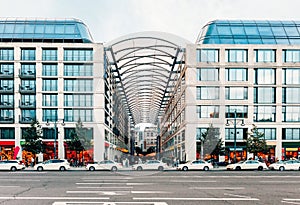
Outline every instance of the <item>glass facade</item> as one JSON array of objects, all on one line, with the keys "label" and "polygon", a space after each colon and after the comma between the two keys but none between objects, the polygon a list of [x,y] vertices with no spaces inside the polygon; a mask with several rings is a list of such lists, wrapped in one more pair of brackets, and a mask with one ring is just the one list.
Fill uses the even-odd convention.
[{"label": "glass facade", "polygon": [[254,51],[255,53],[255,62],[262,62],[267,63],[276,62],[276,59],[275,50],[269,49],[258,49]]},{"label": "glass facade", "polygon": [[8,76],[9,75],[13,75],[14,73],[14,64],[0,63],[0,75],[4,75]]},{"label": "glass facade", "polygon": [[54,49],[48,48],[43,48],[42,53],[42,60],[45,61],[57,61],[57,50],[55,47]]},{"label": "glass facade", "polygon": [[236,113],[236,118],[248,118],[248,106],[243,106],[227,105],[225,108],[225,118],[234,118]]},{"label": "glass facade", "polygon": [[81,91],[87,91],[92,92],[93,90],[93,80],[89,79],[84,79],[72,80],[66,79],[68,80],[64,80],[64,91],[76,91],[80,92]]},{"label": "glass facade", "polygon": [[300,122],[300,107],[298,106],[283,106],[282,109],[282,114],[283,118],[282,121],[285,122]]},{"label": "glass facade", "polygon": [[82,122],[93,122],[93,113],[92,109],[66,109],[65,108],[64,113],[65,118],[64,118],[66,122],[77,122],[79,118],[80,118]]},{"label": "glass facade", "polygon": [[196,99],[199,100],[214,100],[219,99],[219,87],[214,87],[207,86],[203,87],[196,87]]},{"label": "glass facade", "polygon": [[248,73],[246,68],[226,68],[225,73],[226,77],[226,81],[238,81],[242,82],[244,81],[248,81]]},{"label": "glass facade", "polygon": [[254,83],[257,84],[261,85],[266,84],[275,84],[276,77],[275,73],[275,69],[271,68],[258,68],[254,69],[255,73],[255,76]]},{"label": "glass facade", "polygon": [[47,19],[11,19],[8,18],[0,20],[0,31],[1,35],[0,37],[0,41],[5,42],[12,42],[12,38],[14,42],[49,42],[82,43],[92,43],[93,41],[88,29],[84,23],[76,19],[65,19],[61,20],[57,19],[53,20]]},{"label": "glass facade", "polygon": [[197,106],[197,113],[199,118],[219,118],[219,106],[210,106],[200,105],[202,106]]},{"label": "glass facade", "polygon": [[197,77],[198,81],[218,81],[219,79],[219,69],[217,68],[197,68]]},{"label": "glass facade", "polygon": [[93,50],[91,49],[65,49],[64,52],[64,61],[93,61]]},{"label": "glass facade", "polygon": [[14,95],[10,94],[11,95],[7,94],[0,94],[0,105],[5,106],[13,106],[14,102]]},{"label": "glass facade", "polygon": [[50,121],[56,121],[58,119],[57,110],[58,109],[43,109],[43,115],[42,120],[45,121],[49,120]]},{"label": "glass facade", "polygon": [[300,128],[283,128],[282,133],[282,139],[285,140],[295,140],[299,141],[300,139]]},{"label": "glass facade", "polygon": [[32,61],[36,60],[36,52],[35,48],[22,48],[21,51],[21,60],[26,61]]},{"label": "glass facade", "polygon": [[287,88],[286,87],[282,88],[282,102],[288,104],[300,104],[300,87],[291,87]]},{"label": "glass facade", "polygon": [[253,20],[216,20],[209,23],[203,27],[201,34],[197,40],[197,43],[206,44],[286,44],[300,44],[299,34],[300,32],[299,22],[295,21],[275,21]]},{"label": "glass facade", "polygon": [[0,60],[3,61],[13,61],[14,59],[14,49],[12,48],[0,48]]},{"label": "glass facade", "polygon": [[15,129],[13,128],[0,128],[0,139],[15,139]]},{"label": "glass facade", "polygon": [[43,79],[42,83],[43,81],[42,90],[45,91],[57,91],[58,89],[58,80],[56,79]]},{"label": "glass facade", "polygon": [[276,129],[274,128],[258,128],[257,131],[265,134],[263,135],[265,136],[263,136],[265,140],[276,140]]},{"label": "glass facade", "polygon": [[58,98],[57,94],[43,94],[43,101],[42,105],[45,106],[49,107],[58,106]]},{"label": "glass facade", "polygon": [[[225,140],[234,140],[235,132],[235,130],[232,128],[225,128]],[[240,128],[236,128],[236,141],[237,140],[241,141],[244,140],[244,133],[246,129]]]},{"label": "glass facade", "polygon": [[248,54],[247,50],[241,49],[226,49],[225,52],[225,61],[228,62],[247,62],[248,60]]},{"label": "glass facade", "polygon": [[22,63],[21,66],[21,75],[35,75],[36,71],[36,66],[35,64],[31,64],[25,63],[27,64]]},{"label": "glass facade", "polygon": [[225,87],[225,99],[228,100],[247,100],[248,98],[248,88],[246,87]]},{"label": "glass facade", "polygon": [[300,85],[300,68],[284,68],[283,71],[283,84],[288,85]]},{"label": "glass facade", "polygon": [[219,62],[219,50],[217,49],[198,49],[197,52],[197,62]]},{"label": "glass facade", "polygon": [[276,97],[276,91],[275,93],[276,88],[270,87],[254,87],[254,103],[275,103]]},{"label": "glass facade", "polygon": [[254,106],[254,119],[253,117],[254,122],[275,122],[276,118],[276,107],[274,106]]},{"label": "glass facade", "polygon": [[64,67],[64,76],[93,76],[93,65],[91,64],[65,64]]},{"label": "glass facade", "polygon": [[43,76],[57,76],[58,72],[58,68],[57,64],[43,64],[42,73]]},{"label": "glass facade", "polygon": [[65,94],[64,97],[64,106],[69,107],[89,107],[93,106],[93,95],[83,94],[84,95],[76,94]]}]

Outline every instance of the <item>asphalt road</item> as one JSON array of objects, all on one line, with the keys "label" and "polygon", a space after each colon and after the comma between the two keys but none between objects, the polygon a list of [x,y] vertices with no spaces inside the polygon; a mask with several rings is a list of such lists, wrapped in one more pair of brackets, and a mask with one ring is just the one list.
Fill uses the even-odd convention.
[{"label": "asphalt road", "polygon": [[134,204],[141,205],[151,204],[152,205],[182,205],[199,204],[208,205],[215,204],[219,205],[223,204],[238,205],[259,204],[263,205],[270,204],[300,204],[300,172],[294,171],[281,172],[277,171],[210,171],[206,172],[202,171],[181,172],[177,171],[167,171],[163,172],[151,171],[122,171],[114,173],[107,171],[87,172],[89,171],[45,172],[39,172],[30,170],[15,172],[0,172],[0,204],[11,205],[29,205],[42,204],[65,205],[84,204],[117,205],[121,204],[128,205]]}]

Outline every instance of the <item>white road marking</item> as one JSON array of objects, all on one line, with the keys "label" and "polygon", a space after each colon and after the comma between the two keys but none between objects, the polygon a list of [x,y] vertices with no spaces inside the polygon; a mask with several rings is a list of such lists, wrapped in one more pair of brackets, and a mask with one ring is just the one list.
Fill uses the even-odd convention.
[{"label": "white road marking", "polygon": [[243,175],[239,176],[233,175],[229,175],[227,176],[147,176],[147,178],[151,177],[160,178],[278,178],[300,178],[300,176],[288,176],[276,175],[266,176],[262,175],[256,176],[245,176]]},{"label": "white road marking", "polygon": [[286,183],[290,184],[294,183],[299,184],[300,182],[298,181],[275,181],[271,180],[273,181],[260,181],[260,183]]},{"label": "white road marking", "polygon": [[280,201],[283,203],[294,204],[299,205],[300,203],[300,202],[296,202],[284,201]]},{"label": "white road marking", "polygon": [[133,187],[126,186],[124,187],[114,187],[110,186],[106,187],[95,187],[91,186],[83,187],[78,186],[78,187],[75,188],[82,189],[133,189]]},{"label": "white road marking", "polygon": [[21,186],[0,186],[0,188],[19,188]]},{"label": "white road marking", "polygon": [[80,183],[82,182],[78,183],[75,184],[79,185],[119,185],[117,184],[122,185],[134,186],[137,185],[135,186],[142,185],[153,185],[153,183],[117,183],[111,182],[113,183],[106,182],[100,183],[102,182],[94,182],[96,183],[90,182],[91,183],[87,182],[86,183],[84,182]]},{"label": "white road marking", "polygon": [[15,181],[19,182],[22,181],[22,182],[26,181],[33,182],[40,181],[42,180],[32,179],[25,179],[21,178],[23,179],[19,178],[21,179],[0,179],[0,181]]},{"label": "white road marking", "polygon": [[189,187],[189,189],[194,189],[207,190],[205,189],[210,190],[219,190],[228,189],[233,190],[246,189],[243,187]]},{"label": "white road marking", "polygon": [[234,194],[224,193],[224,195],[229,196],[237,197],[246,198],[252,198],[248,196]]},{"label": "white road marking", "polygon": [[193,181],[179,180],[170,180],[170,182],[183,183],[214,183],[218,181]]},{"label": "white road marking", "polygon": [[132,194],[161,194],[170,193],[172,192],[158,191],[149,191],[145,190],[141,191],[109,191],[95,191],[89,190],[85,191],[79,191],[75,190],[77,191],[66,191],[67,194],[95,194],[112,195],[117,195]]},{"label": "white road marking", "polygon": [[296,199],[290,198],[285,198],[281,200],[288,201],[300,201],[300,198]]},{"label": "white road marking", "polygon": [[167,203],[163,202],[88,202],[80,201],[82,202],[75,201],[71,201],[69,202],[55,202],[51,205],[60,205],[77,204],[96,204],[101,205],[99,204],[106,205],[111,205],[126,204],[130,204],[128,205],[135,204],[139,204],[146,205],[144,204],[155,205],[168,205]]},{"label": "white road marking", "polygon": [[95,179],[97,180],[93,179],[86,179],[82,181],[89,181],[98,182],[98,181],[102,182],[103,180],[103,182],[108,181],[112,181],[123,182],[127,182],[130,180],[126,180],[114,179]]},{"label": "white road marking", "polygon": [[3,200],[7,199],[12,200],[108,200],[111,198],[107,197],[44,197],[40,196],[36,197],[32,196],[24,197],[12,196],[9,196],[5,197],[0,197],[0,201],[1,199]]},{"label": "white road marking", "polygon": [[142,198],[134,197],[133,200],[162,200],[179,201],[259,201],[259,199],[255,198],[163,198],[153,197],[155,198],[150,197],[146,198]]},{"label": "white road marking", "polygon": [[[101,180],[101,178],[81,178],[81,180]],[[123,177],[118,180],[121,180],[129,180],[134,178],[131,177]],[[105,180],[117,180],[119,179],[117,177],[115,178],[111,178],[105,177]]]}]

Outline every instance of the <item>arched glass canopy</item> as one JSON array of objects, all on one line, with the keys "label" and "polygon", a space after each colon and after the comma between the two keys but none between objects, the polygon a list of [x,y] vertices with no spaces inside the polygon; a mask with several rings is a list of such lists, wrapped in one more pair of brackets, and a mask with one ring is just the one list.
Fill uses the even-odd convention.
[{"label": "arched glass canopy", "polygon": [[156,124],[158,118],[162,113],[171,94],[170,91],[174,85],[173,81],[178,74],[177,67],[183,63],[185,47],[190,42],[177,36],[168,33],[158,32],[141,32],[127,35],[110,42],[105,45],[106,55],[109,60],[111,65],[114,69],[115,78],[118,78],[118,85],[122,90],[123,96],[128,107],[129,114],[132,118],[133,124],[146,123]]}]

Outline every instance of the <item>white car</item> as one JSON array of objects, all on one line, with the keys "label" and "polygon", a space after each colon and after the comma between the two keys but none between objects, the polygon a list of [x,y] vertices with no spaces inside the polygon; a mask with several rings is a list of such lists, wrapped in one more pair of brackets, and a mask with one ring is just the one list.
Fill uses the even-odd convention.
[{"label": "white car", "polygon": [[107,170],[116,171],[122,168],[122,165],[119,163],[115,162],[111,160],[103,160],[105,161],[101,161],[97,163],[92,164],[88,164],[86,165],[86,169],[90,171],[101,170]]},{"label": "white car", "polygon": [[257,160],[247,160],[245,161],[241,161],[237,163],[233,164],[230,164],[226,166],[227,170],[257,170],[261,171],[265,169],[268,169],[267,165],[263,162],[261,162]]},{"label": "white car", "polygon": [[25,169],[25,165],[21,162],[17,160],[1,160],[0,163],[0,170],[4,170],[15,171]]},{"label": "white car", "polygon": [[148,160],[144,163],[136,164],[132,166],[132,169],[135,170],[139,171],[146,170],[157,170],[162,171],[168,168],[168,165],[165,163],[158,160]]},{"label": "white car", "polygon": [[70,169],[70,165],[68,161],[65,159],[52,159],[45,161],[41,163],[36,164],[34,167],[34,169],[39,171],[48,170],[55,170],[64,171]]},{"label": "white car", "polygon": [[269,164],[269,169],[274,170],[284,171],[285,170],[299,170],[300,172],[300,161],[298,160],[290,160],[286,161],[279,161],[270,165]]},{"label": "white car", "polygon": [[190,170],[202,170],[207,171],[211,169],[213,169],[213,165],[210,163],[203,160],[195,160],[195,161],[184,163],[186,164],[180,164],[177,166],[177,170],[187,171]]}]

